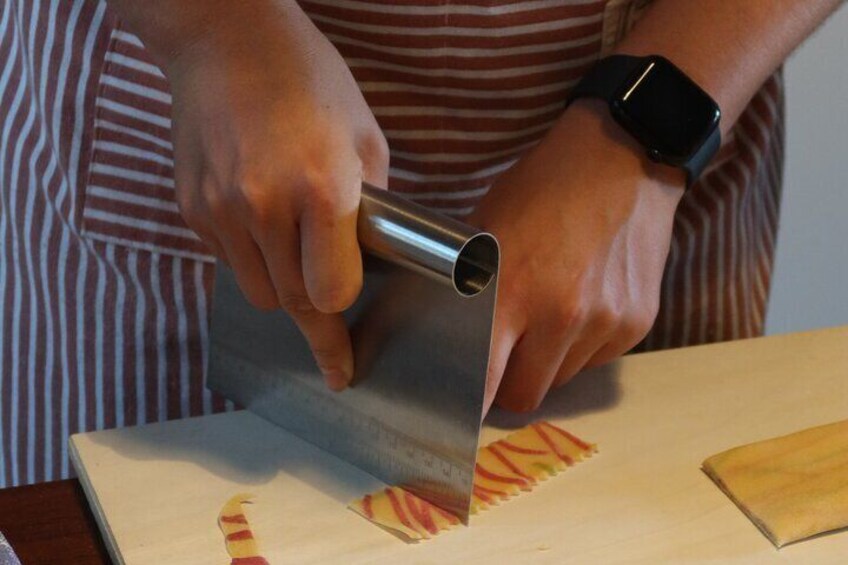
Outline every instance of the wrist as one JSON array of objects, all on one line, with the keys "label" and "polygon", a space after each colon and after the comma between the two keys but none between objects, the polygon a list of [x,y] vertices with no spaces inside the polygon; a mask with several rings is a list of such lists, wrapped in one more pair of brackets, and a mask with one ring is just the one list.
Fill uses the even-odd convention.
[{"label": "wrist", "polygon": [[555,195],[555,207],[566,211],[578,209],[593,216],[597,229],[613,234],[636,217],[650,217],[655,221],[670,221],[685,190],[685,173],[679,169],[650,161],[643,147],[617,124],[604,103],[589,99],[574,101],[561,116],[532,157],[536,168],[543,167],[550,170],[543,176],[559,178],[558,182],[548,187]]},{"label": "wrist", "polygon": [[596,248],[611,245],[627,226],[650,224],[656,226],[670,226],[677,206],[684,192],[685,175],[683,171],[648,160],[645,150],[616,123],[603,103],[587,99],[576,101],[564,112],[540,143],[526,153],[514,166],[503,173],[476,210],[471,220],[486,229],[498,222],[498,218],[534,217],[535,224],[568,234],[575,223],[580,225],[582,239]]},{"label": "wrist", "polygon": [[579,144],[588,159],[606,169],[614,169],[616,174],[633,176],[635,180],[651,181],[669,189],[670,195],[680,198],[685,190],[686,182],[686,173],[681,169],[653,161],[649,159],[644,147],[617,123],[604,102],[587,98],[574,101],[562,115],[552,130],[553,136],[567,136]]},{"label": "wrist", "polygon": [[[259,34],[271,21],[278,25],[281,20],[292,21],[294,25],[305,16],[297,4],[270,0],[243,2],[231,2],[227,0],[182,1],[174,0],[149,0],[142,2],[131,0],[108,0],[128,27],[139,36],[159,67],[168,75],[173,67],[183,66],[182,61],[187,59],[193,61],[205,56],[214,57],[229,44],[237,49],[246,36],[250,37],[255,33]],[[275,31],[279,35],[279,26]]]}]

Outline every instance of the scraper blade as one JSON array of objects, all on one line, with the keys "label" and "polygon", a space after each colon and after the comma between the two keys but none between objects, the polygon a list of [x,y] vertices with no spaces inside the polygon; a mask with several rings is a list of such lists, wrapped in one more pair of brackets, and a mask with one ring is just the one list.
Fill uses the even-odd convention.
[{"label": "scraper blade", "polygon": [[353,386],[338,394],[327,389],[306,342],[292,320],[282,311],[264,312],[254,309],[241,294],[231,271],[219,264],[212,311],[208,385],[214,390],[319,447],[363,469],[388,484],[403,487],[468,521],[496,297],[499,254],[497,242],[492,236],[453,219],[429,211],[394,194],[364,186],[357,235],[366,254],[363,294],[345,315],[353,339],[356,370]]}]

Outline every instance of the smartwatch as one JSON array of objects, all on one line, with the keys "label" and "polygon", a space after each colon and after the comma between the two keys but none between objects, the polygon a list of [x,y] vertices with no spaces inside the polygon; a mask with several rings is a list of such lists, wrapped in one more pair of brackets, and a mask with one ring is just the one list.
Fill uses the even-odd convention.
[{"label": "smartwatch", "polygon": [[664,57],[654,55],[645,57],[613,55],[600,60],[570,92],[566,105],[579,98],[587,97],[598,98],[607,102],[613,119],[646,149],[648,159],[684,169],[687,176],[687,187],[692,185],[719,149],[721,141],[719,128],[720,110],[716,102],[681,70]]}]

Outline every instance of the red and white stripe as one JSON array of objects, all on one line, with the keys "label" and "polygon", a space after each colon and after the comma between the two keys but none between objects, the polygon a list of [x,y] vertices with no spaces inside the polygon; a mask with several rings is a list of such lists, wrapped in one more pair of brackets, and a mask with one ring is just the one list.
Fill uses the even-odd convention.
[{"label": "red and white stripe", "polygon": [[763,332],[776,239],[781,195],[784,138],[783,91],[782,74],[777,74],[769,78],[753,99],[733,129],[731,142],[717,162],[683,198],[676,214],[671,251],[663,284],[661,309],[654,327],[639,349],[659,349],[758,336]]},{"label": "red and white stripe", "polygon": [[227,408],[222,398],[214,398],[201,384],[206,347],[207,297],[214,269],[206,263],[98,241],[81,234],[80,225],[86,203],[85,189],[91,156],[95,103],[102,62],[112,25],[104,3],[54,0],[9,0],[0,7],[0,290],[0,486],[11,486],[70,476],[66,439],[72,433],[206,413]]},{"label": "red and white stripe", "polygon": [[[599,55],[605,2],[567,2],[546,0],[529,2],[500,2],[435,5],[424,2],[300,2],[304,9],[342,52],[392,147],[391,188],[444,213],[466,215],[486,192],[497,175],[511,166],[523,151],[537,142],[561,112],[566,92]],[[170,138],[170,96],[167,82],[137,37],[117,27],[111,34],[96,102],[95,140],[84,214],[84,231],[92,238],[209,261],[205,248],[180,219],[173,195],[173,160]]]},{"label": "red and white stripe", "polygon": [[[0,8],[0,370],[0,487],[69,476],[66,440],[71,433],[213,412],[230,406],[203,388],[208,304],[213,265],[205,247],[182,222],[174,198],[169,85],[137,37],[124,30],[102,0],[7,0]],[[598,57],[620,38],[643,4],[597,0],[468,0],[436,3],[423,0],[305,0],[300,3],[345,58],[386,135],[392,151],[390,188],[434,209],[460,216],[469,213],[499,174],[542,137],[561,111],[566,93]],[[745,112],[709,173],[684,198],[677,217],[658,321],[642,348],[668,347],[755,335],[762,331],[777,226],[782,156],[782,85],[779,74],[768,81]]]}]

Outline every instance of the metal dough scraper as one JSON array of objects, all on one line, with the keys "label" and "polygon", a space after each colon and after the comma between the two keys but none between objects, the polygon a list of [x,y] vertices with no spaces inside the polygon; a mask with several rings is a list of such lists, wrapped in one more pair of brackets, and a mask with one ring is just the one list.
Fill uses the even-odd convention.
[{"label": "metal dough scraper", "polygon": [[208,386],[252,411],[392,485],[402,486],[467,521],[479,435],[495,304],[499,256],[496,238],[448,217],[437,214],[394,194],[364,185],[358,219],[358,237],[364,252],[364,288],[357,302],[345,315],[353,339],[356,370],[353,386],[338,394],[327,389],[306,342],[293,322],[283,311],[263,312],[253,308],[240,293],[231,270],[218,265],[212,313]]}]

